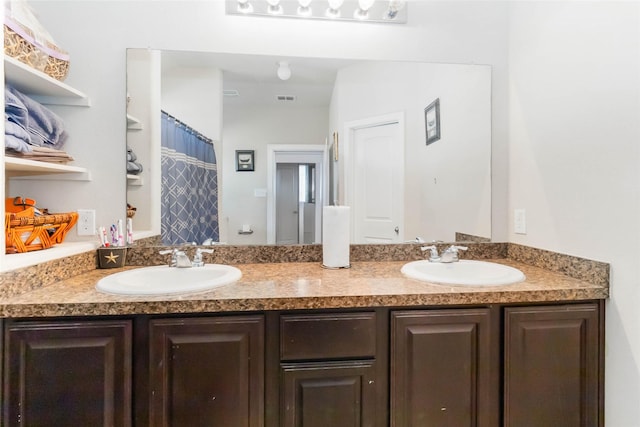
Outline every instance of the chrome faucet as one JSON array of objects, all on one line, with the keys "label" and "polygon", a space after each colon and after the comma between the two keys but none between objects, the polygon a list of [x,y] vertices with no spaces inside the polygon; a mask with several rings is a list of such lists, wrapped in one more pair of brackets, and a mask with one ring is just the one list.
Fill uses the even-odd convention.
[{"label": "chrome faucet", "polygon": [[428,259],[431,262],[435,262],[448,263],[460,261],[459,260],[458,254],[460,250],[467,250],[467,247],[463,246],[452,245],[443,251],[441,255],[438,254],[438,251],[436,245],[434,245],[420,247],[422,251],[430,251],[430,255]]},{"label": "chrome faucet", "polygon": [[439,262],[446,263],[457,262],[460,260],[458,255],[460,250],[466,250],[469,248],[464,246],[451,245],[451,246],[443,251],[441,255],[441,261]]},{"label": "chrome faucet", "polygon": [[425,251],[429,250],[430,252],[429,262],[440,262],[441,258],[438,253],[437,247],[435,245],[431,245],[429,246],[425,246],[421,247],[421,251]]},{"label": "chrome faucet", "polygon": [[202,253],[205,252],[209,253],[213,253],[213,249],[203,249],[199,248],[197,249],[192,263],[185,251],[175,248],[173,249],[165,250],[158,252],[161,254],[172,254],[169,263],[169,267],[184,268],[198,267],[202,267],[205,265],[203,259]]}]

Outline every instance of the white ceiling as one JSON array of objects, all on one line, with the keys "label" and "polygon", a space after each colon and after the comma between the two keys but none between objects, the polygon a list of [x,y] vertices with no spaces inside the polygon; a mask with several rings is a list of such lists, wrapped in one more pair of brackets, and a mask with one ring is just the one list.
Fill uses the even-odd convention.
[{"label": "white ceiling", "polygon": [[[225,103],[242,104],[274,104],[278,95],[292,96],[296,97],[295,106],[329,106],[333,86],[338,69],[357,62],[356,60],[298,57],[277,57],[273,56],[179,51],[162,51],[162,74],[174,72],[179,69],[198,68],[217,68],[223,71],[224,91],[234,90],[239,92],[239,97],[225,97]],[[279,61],[288,61],[292,74],[289,80],[283,81],[278,78],[276,73]]]}]

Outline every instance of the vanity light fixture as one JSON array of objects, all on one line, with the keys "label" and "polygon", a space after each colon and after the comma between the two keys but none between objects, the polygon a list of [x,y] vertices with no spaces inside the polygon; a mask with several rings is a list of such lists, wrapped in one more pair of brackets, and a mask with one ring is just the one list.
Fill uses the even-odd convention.
[{"label": "vanity light fixture", "polygon": [[294,18],[335,20],[356,22],[395,23],[407,23],[407,17],[406,0],[225,0],[227,14],[232,15],[281,17]]},{"label": "vanity light fixture", "polygon": [[277,75],[279,79],[284,81],[288,80],[291,76],[291,70],[289,67],[289,63],[286,61],[279,61],[278,64]]}]

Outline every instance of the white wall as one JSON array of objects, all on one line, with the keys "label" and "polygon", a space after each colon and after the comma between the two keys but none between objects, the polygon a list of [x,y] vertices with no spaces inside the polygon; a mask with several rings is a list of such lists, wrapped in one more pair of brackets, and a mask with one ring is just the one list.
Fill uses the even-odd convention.
[{"label": "white wall", "polygon": [[639,161],[640,131],[640,11],[638,2],[513,2],[510,7],[509,54],[509,118],[510,140],[509,173],[509,213],[515,208],[526,208],[527,235],[519,235],[510,230],[509,241],[604,261],[611,263],[611,296],[606,308],[606,398],[605,413],[606,425],[613,427],[636,427],[640,425],[640,282],[640,165]]},{"label": "white wall", "polygon": [[[366,62],[341,69],[338,74],[331,107],[337,111],[331,113],[335,128],[342,131],[340,150],[344,150],[347,140],[342,125],[348,122],[400,112],[404,114],[405,126],[404,152],[405,180],[404,239],[409,240],[417,236],[430,240],[454,241],[456,231],[488,238],[491,236],[491,70],[489,66],[445,64],[429,64],[414,62]],[[441,140],[426,146],[424,108],[436,98],[440,98]],[[339,164],[344,176],[344,168],[352,168],[345,160]],[[344,179],[340,179],[340,188],[345,186]],[[344,195],[344,188],[339,191]]]},{"label": "white wall", "polygon": [[[223,172],[224,190],[223,200],[224,216],[221,220],[227,224],[229,231],[226,242],[233,244],[251,244],[267,242],[267,206],[265,197],[256,197],[255,190],[267,190],[267,144],[324,144],[329,132],[328,107],[316,107],[298,108],[294,106],[280,106],[258,105],[251,107],[225,106],[223,128],[223,141],[225,148],[223,163],[226,167]],[[236,172],[235,167],[235,150],[255,150],[255,172]],[[236,230],[241,230],[243,224],[249,224],[254,232],[250,235],[239,235]]]}]

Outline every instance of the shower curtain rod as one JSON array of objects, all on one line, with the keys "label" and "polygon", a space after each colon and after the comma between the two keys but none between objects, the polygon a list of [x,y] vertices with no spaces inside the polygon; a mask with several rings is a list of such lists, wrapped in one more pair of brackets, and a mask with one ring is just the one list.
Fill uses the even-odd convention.
[{"label": "shower curtain rod", "polygon": [[168,118],[173,120],[174,121],[179,125],[183,126],[186,130],[192,133],[204,142],[213,145],[213,141],[212,139],[205,136],[190,126],[163,110],[161,110],[162,113],[168,116]]}]

